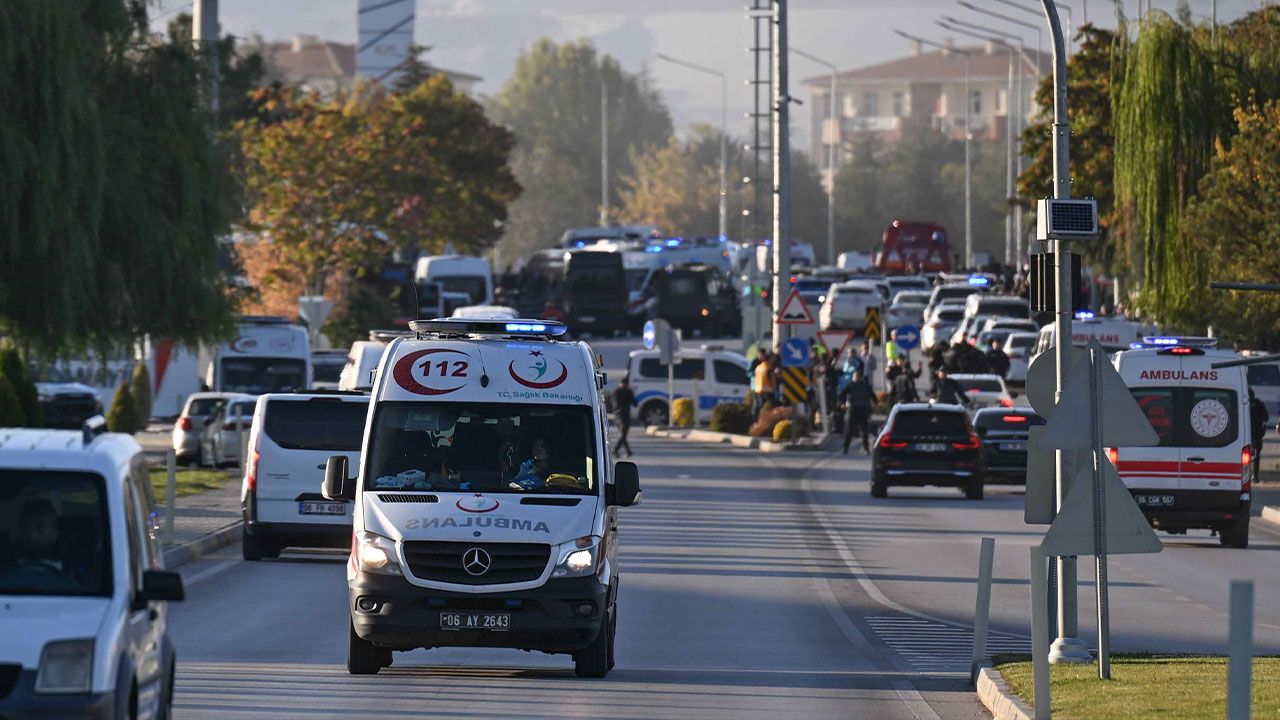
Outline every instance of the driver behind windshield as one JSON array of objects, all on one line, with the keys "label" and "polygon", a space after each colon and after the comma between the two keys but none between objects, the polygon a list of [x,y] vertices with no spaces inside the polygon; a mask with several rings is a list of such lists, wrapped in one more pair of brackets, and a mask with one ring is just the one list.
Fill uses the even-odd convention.
[{"label": "driver behind windshield", "polygon": [[58,516],[49,498],[39,497],[26,502],[21,508],[13,544],[16,556],[4,569],[3,575],[11,574],[39,576],[43,584],[56,580],[56,584],[67,590],[72,590],[85,583],[84,570],[63,560]]}]

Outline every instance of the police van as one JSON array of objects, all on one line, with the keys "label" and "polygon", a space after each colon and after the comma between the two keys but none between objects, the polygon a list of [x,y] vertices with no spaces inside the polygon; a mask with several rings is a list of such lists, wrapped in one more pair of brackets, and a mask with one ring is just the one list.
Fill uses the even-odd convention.
[{"label": "police van", "polygon": [[638,472],[634,463],[610,460],[602,390],[605,378],[587,344],[558,341],[567,329],[563,324],[536,320],[415,320],[412,336],[392,341],[375,376],[359,468],[352,472],[344,455],[328,459],[322,491],[327,500],[353,500],[353,550],[347,567],[349,623],[348,670],[353,674],[373,674],[392,663],[392,652],[436,647],[493,647],[570,654],[579,677],[604,677],[612,667],[618,614],[618,509],[640,502]]},{"label": "police van", "polygon": [[1114,365],[1160,439],[1158,446],[1109,449],[1107,454],[1153,527],[1179,535],[1190,529],[1210,529],[1218,535],[1221,544],[1235,548],[1247,548],[1253,470],[1246,371],[1244,367],[1216,367],[1222,363],[1240,359],[1236,352],[1216,349],[1216,341],[1208,338],[1146,337],[1132,349],[1115,354]]}]

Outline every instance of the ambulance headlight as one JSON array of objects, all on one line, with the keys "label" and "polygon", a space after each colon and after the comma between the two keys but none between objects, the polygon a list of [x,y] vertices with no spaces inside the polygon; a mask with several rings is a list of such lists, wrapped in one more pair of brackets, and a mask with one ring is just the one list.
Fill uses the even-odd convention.
[{"label": "ambulance headlight", "polygon": [[594,536],[585,536],[572,541],[561,544],[558,548],[558,563],[552,573],[553,578],[579,577],[592,574],[596,569],[600,560],[599,555],[599,538]]},{"label": "ambulance headlight", "polygon": [[396,557],[394,541],[373,533],[363,532],[358,534],[354,552],[358,569],[363,572],[400,576],[402,572]]},{"label": "ambulance headlight", "polygon": [[45,645],[41,654],[35,685],[35,692],[43,694],[63,694],[88,693],[91,689],[93,658],[93,639],[78,639],[50,642]]}]

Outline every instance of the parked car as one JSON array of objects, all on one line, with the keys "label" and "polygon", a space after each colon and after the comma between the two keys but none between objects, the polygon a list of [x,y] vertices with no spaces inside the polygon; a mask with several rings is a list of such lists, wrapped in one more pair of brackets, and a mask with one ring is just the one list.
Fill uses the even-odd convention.
[{"label": "parked car", "polygon": [[220,402],[214,413],[208,421],[201,435],[200,456],[202,465],[216,467],[239,462],[242,436],[246,444],[251,427],[256,397],[239,395]]},{"label": "parked car", "polygon": [[984,494],[983,487],[985,472],[981,442],[962,406],[937,403],[901,403],[891,410],[872,452],[873,475],[871,485],[871,497],[884,498],[890,486],[938,486],[960,488],[970,500],[981,500]]},{"label": "parked car", "polygon": [[103,404],[97,392],[93,387],[77,382],[35,382],[43,419],[43,425],[50,428],[77,429],[88,419],[103,413]]},{"label": "parked car", "polygon": [[217,412],[221,404],[232,398],[251,398],[252,396],[234,393],[216,392],[199,392],[188,397],[178,418],[175,422],[172,434],[173,448],[179,464],[203,465],[202,439],[207,423]]},{"label": "parked car", "polygon": [[1029,408],[983,408],[974,413],[972,422],[976,431],[981,438],[988,483],[994,478],[1011,482],[1026,483],[1027,445],[1030,427],[1045,424],[1045,419]]},{"label": "parked car", "polygon": [[971,409],[996,406],[1008,408],[1013,406],[1013,396],[1008,390],[1003,378],[996,374],[987,373],[985,374],[953,374],[949,376],[961,386],[969,400]]},{"label": "parked car", "polygon": [[829,289],[819,311],[819,325],[822,330],[844,329],[861,332],[865,330],[867,310],[874,307],[883,310],[883,300],[876,283],[869,281],[858,280],[832,285]]},{"label": "parked car", "polygon": [[963,305],[956,303],[944,303],[934,307],[931,312],[927,312],[924,326],[921,332],[921,346],[926,349],[930,348],[940,342],[947,344],[963,316]]},{"label": "parked car", "polygon": [[326,461],[333,455],[347,455],[350,467],[359,467],[361,446],[370,397],[362,393],[316,395],[300,393],[263,395],[256,400],[249,438],[249,457],[242,483],[242,555],[249,562],[277,556],[287,546],[348,547],[352,522],[349,502],[326,500],[320,493]]}]

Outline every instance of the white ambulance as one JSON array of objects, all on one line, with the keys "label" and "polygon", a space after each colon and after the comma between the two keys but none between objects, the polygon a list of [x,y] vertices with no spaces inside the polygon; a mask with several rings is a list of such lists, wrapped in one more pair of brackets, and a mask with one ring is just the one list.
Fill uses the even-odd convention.
[{"label": "white ambulance", "polygon": [[1214,367],[1220,363],[1241,359],[1236,352],[1216,349],[1216,340],[1205,338],[1147,337],[1136,348],[1115,354],[1115,367],[1161,440],[1157,447],[1127,447],[1107,450],[1114,465],[1153,527],[1179,535],[1190,529],[1210,529],[1218,535],[1221,544],[1236,548],[1247,548],[1253,470],[1246,371],[1244,367]]},{"label": "white ambulance", "polygon": [[359,469],[350,478],[345,455],[329,458],[322,489],[326,500],[353,500],[353,552],[347,567],[350,618],[348,668],[352,674],[372,674],[391,664],[392,652],[441,647],[494,647],[571,654],[579,677],[604,677],[612,667],[618,612],[618,508],[636,504],[640,497],[637,467],[632,462],[610,460],[607,419],[601,392],[605,378],[587,344],[556,341],[568,328],[552,321],[450,319],[412,322],[415,336],[392,341],[376,374]]}]

